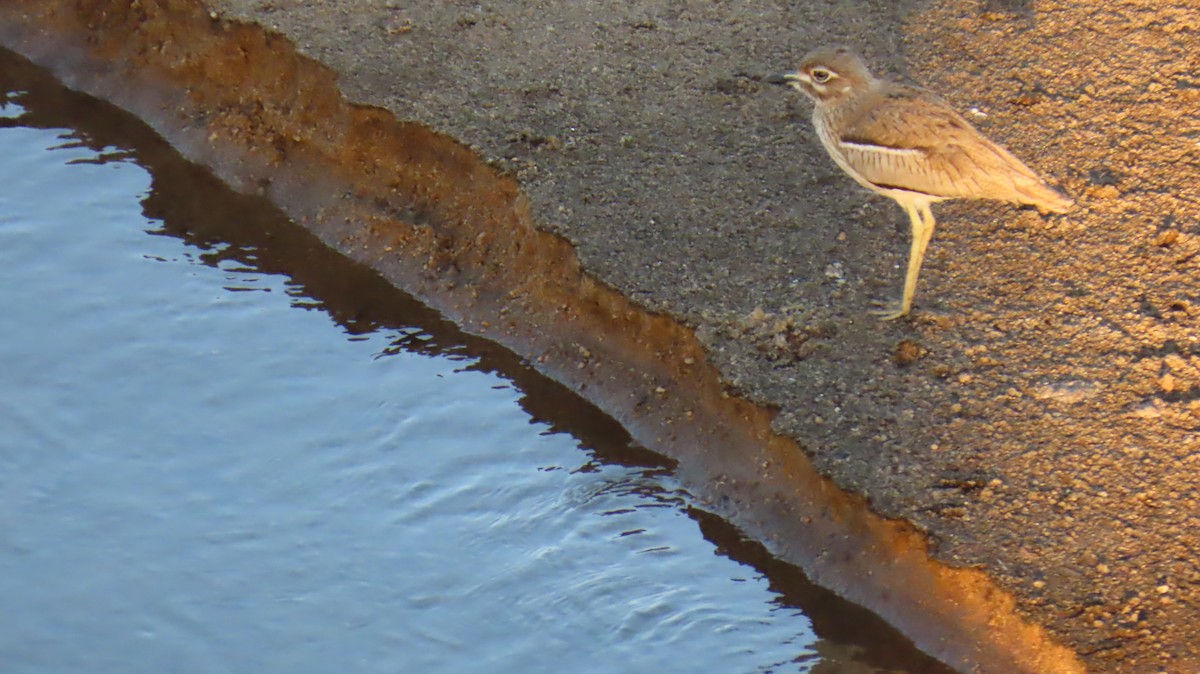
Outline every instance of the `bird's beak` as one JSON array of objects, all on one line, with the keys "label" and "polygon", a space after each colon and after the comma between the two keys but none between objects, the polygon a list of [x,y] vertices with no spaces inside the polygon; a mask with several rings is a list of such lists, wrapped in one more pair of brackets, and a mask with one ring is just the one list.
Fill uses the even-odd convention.
[{"label": "bird's beak", "polygon": [[775,73],[767,75],[764,79],[765,83],[788,86],[801,81],[804,77],[800,72],[784,72],[782,73]]}]

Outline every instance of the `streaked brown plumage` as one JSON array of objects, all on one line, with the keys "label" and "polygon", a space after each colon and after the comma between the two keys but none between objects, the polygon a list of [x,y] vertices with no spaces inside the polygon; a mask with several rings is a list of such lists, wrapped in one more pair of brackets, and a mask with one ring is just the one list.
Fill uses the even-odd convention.
[{"label": "streaked brown plumage", "polygon": [[959,198],[991,199],[1031,205],[1047,211],[1066,212],[1074,202],[1051,187],[1008,151],[987,139],[940,98],[924,90],[876,78],[858,55],[844,48],[819,48],[806,56],[796,71],[770,77],[769,81],[791,86],[814,100],[813,121],[819,140],[837,165],[865,188],[893,199],[907,211],[912,225],[913,238],[902,301],[895,307],[878,313],[889,321],[909,313],[921,264],[936,223],[929,206],[936,201]]}]

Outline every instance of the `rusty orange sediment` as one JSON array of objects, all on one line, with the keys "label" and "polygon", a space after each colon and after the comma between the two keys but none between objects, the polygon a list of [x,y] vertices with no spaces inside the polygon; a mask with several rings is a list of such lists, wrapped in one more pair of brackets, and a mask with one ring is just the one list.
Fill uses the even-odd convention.
[{"label": "rusty orange sediment", "polygon": [[925,538],[909,524],[875,516],[861,497],[847,494],[815,472],[798,445],[771,432],[772,411],[729,396],[693,332],[670,317],[649,313],[585,274],[567,242],[536,227],[520,188],[461,144],[417,124],[396,121],[388,111],[351,104],[340,95],[333,72],[296,52],[290,43],[260,27],[220,20],[197,0],[0,0],[0,38],[6,46],[50,69],[71,86],[116,103],[143,118],[190,159],[206,165],[235,188],[262,193],[332,247],[368,266],[472,331],[511,348],[543,372],[574,389],[622,423],[641,444],[678,460],[680,478],[693,493],[781,558],[802,567],[811,579],[879,613],[924,649],[964,672],[1084,672],[1076,655],[1017,613],[1015,601],[981,572],[932,562]]}]

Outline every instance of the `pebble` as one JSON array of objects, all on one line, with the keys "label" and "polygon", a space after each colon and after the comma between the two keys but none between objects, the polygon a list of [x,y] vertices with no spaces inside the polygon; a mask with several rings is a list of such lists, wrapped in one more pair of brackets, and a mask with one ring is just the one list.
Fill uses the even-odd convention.
[{"label": "pebble", "polygon": [[1176,389],[1176,379],[1171,373],[1167,373],[1161,376],[1158,383],[1163,392],[1170,393]]}]

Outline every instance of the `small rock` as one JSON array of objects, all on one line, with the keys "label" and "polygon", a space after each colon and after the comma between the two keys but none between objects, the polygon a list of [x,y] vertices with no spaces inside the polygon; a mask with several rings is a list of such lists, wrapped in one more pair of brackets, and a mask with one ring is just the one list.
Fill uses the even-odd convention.
[{"label": "small rock", "polygon": [[1179,235],[1179,231],[1171,229],[1173,230],[1167,230],[1159,234],[1154,243],[1157,247],[1168,247],[1177,242]]},{"label": "small rock", "polygon": [[1033,389],[1032,395],[1039,400],[1047,400],[1060,403],[1071,404],[1078,403],[1093,397],[1100,392],[1101,387],[1094,382],[1075,380],[1056,382],[1046,382]]},{"label": "small rock", "polygon": [[1156,399],[1152,399],[1144,402],[1135,407],[1130,414],[1135,417],[1146,419],[1158,418],[1162,416],[1164,409],[1163,403]]},{"label": "small rock", "polygon": [[907,339],[903,339],[896,344],[893,354],[893,361],[899,367],[905,367],[922,358],[927,352],[923,347],[913,340]]},{"label": "small rock", "polygon": [[1122,175],[1118,172],[1108,167],[1101,167],[1088,171],[1088,180],[1092,185],[1101,186],[1117,186],[1121,181]]},{"label": "small rock", "polygon": [[825,276],[839,284],[843,284],[846,282],[843,264],[838,260],[827,265],[824,271]]},{"label": "small rock", "polygon": [[1170,393],[1176,389],[1176,379],[1171,373],[1166,373],[1160,377],[1158,383],[1163,392]]}]

